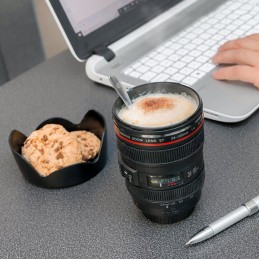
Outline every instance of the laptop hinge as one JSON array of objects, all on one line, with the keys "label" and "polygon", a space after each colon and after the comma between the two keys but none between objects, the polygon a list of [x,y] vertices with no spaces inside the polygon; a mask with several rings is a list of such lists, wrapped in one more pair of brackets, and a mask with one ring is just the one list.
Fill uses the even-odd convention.
[{"label": "laptop hinge", "polygon": [[105,46],[101,46],[94,49],[94,54],[96,54],[104,57],[108,62],[112,60],[115,56],[115,54],[112,50]]}]

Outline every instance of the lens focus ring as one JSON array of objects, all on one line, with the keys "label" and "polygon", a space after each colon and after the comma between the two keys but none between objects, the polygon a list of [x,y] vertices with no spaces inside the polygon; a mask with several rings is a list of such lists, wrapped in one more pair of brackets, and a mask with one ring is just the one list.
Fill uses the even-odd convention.
[{"label": "lens focus ring", "polygon": [[204,182],[205,176],[204,169],[203,169],[198,177],[193,181],[185,186],[174,189],[161,191],[159,190],[152,190],[140,188],[131,184],[130,184],[128,180],[126,180],[126,185],[130,193],[135,196],[141,199],[155,202],[164,201],[169,201],[181,199],[186,197],[192,194],[202,187]]},{"label": "lens focus ring", "polygon": [[120,151],[122,156],[123,156],[136,162],[153,164],[162,163],[168,163],[182,159],[192,154],[203,144],[204,140],[204,132],[203,127],[202,129],[196,137],[195,137],[189,142],[183,145],[174,148],[161,150],[148,150],[136,148],[133,147],[125,144],[120,140],[118,138],[117,142],[118,148]]}]

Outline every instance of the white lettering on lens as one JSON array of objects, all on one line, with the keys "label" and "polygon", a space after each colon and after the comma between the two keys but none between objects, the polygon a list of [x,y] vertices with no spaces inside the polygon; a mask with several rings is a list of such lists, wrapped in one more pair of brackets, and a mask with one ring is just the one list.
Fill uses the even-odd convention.
[{"label": "white lettering on lens", "polygon": [[135,141],[139,142],[143,142],[143,139],[134,137],[132,137],[132,140]]}]

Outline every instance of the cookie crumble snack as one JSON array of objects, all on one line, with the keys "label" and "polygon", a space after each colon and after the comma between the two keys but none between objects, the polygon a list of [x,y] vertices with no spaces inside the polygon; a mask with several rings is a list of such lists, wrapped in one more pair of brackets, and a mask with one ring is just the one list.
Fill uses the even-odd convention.
[{"label": "cookie crumble snack", "polygon": [[100,149],[100,140],[92,133],[85,131],[79,131],[76,134],[68,132],[63,126],[56,124],[47,124],[40,129],[33,131],[29,137],[27,138],[22,147],[22,154],[27,161],[43,176],[47,176],[55,171],[67,166],[77,163],[83,162],[93,158],[97,155]]},{"label": "cookie crumble snack", "polygon": [[86,161],[95,157],[98,153],[100,149],[100,145],[101,143],[99,139],[92,133],[87,131],[72,131],[74,132],[70,132],[70,135],[76,139],[81,146],[82,150],[82,156],[84,161]]}]

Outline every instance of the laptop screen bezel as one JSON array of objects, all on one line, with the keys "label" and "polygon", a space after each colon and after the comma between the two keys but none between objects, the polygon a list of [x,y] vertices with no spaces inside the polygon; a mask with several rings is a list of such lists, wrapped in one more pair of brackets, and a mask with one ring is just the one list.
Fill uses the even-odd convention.
[{"label": "laptop screen bezel", "polygon": [[81,60],[85,60],[92,55],[96,53],[98,49],[104,49],[111,44],[134,30],[138,28],[157,16],[183,0],[150,0],[141,2],[138,7],[113,20],[87,35],[83,36],[79,36],[74,30],[59,0],[49,0],[49,4],[50,3],[63,29],[76,56]]}]

